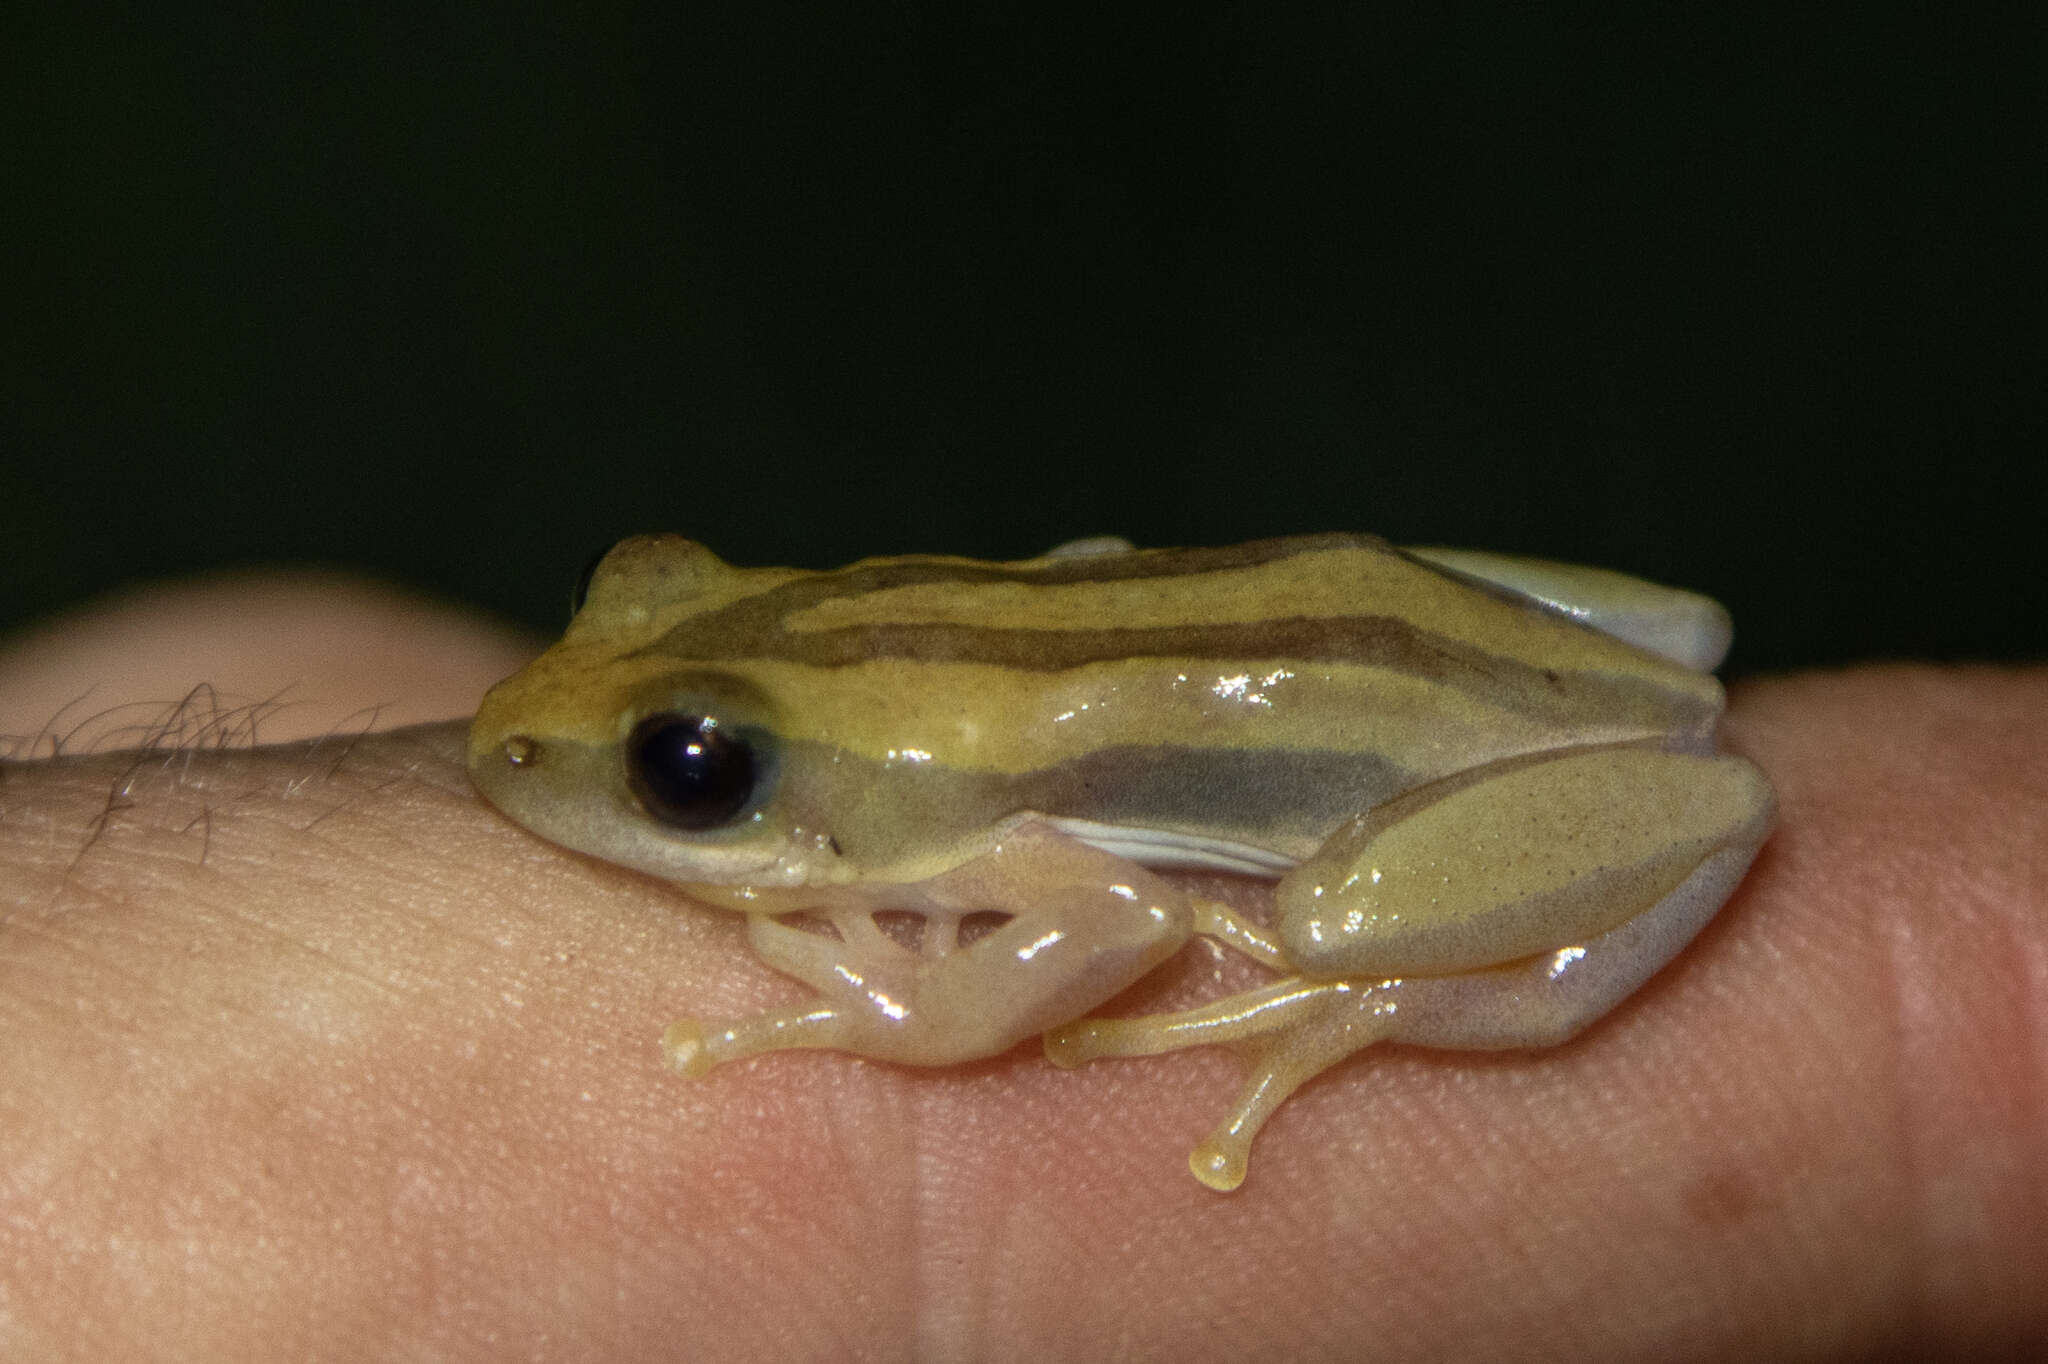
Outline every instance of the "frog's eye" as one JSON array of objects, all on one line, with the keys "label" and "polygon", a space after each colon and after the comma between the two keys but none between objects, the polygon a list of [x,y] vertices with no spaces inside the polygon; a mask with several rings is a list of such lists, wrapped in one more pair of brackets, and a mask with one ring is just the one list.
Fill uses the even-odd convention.
[{"label": "frog's eye", "polygon": [[731,821],[748,805],[757,783],[757,758],[748,740],[721,726],[715,717],[665,712],[648,716],[637,723],[627,739],[624,755],[629,788],[649,814],[673,828],[689,831],[707,830]]},{"label": "frog's eye", "polygon": [[592,555],[580,572],[572,594],[571,609],[572,617],[582,609],[587,599],[592,582],[598,568],[616,545],[609,545]]}]

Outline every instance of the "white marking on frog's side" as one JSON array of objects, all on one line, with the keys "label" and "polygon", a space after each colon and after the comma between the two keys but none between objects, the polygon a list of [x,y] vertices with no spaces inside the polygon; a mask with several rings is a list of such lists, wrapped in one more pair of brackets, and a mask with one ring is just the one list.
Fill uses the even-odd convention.
[{"label": "white marking on frog's side", "polygon": [[1269,877],[1284,873],[1299,864],[1295,858],[1242,842],[1162,830],[1116,825],[1069,817],[1049,817],[1044,821],[1059,832],[1095,848],[1157,870],[1205,870]]}]

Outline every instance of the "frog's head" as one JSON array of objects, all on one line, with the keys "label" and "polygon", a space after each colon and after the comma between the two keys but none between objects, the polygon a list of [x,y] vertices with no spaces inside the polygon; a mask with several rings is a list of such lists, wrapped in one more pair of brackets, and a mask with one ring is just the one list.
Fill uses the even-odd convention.
[{"label": "frog's head", "polygon": [[729,568],[701,547],[673,535],[628,539],[606,555],[586,581],[575,620],[565,639],[486,695],[470,731],[467,764],[475,787],[510,817],[552,841],[681,883],[707,885],[791,885],[830,880],[836,858],[828,831],[798,828],[775,798],[783,765],[774,707],[756,684],[714,662],[684,662],[653,646],[682,619],[757,588],[753,572]]},{"label": "frog's head", "polygon": [[630,682],[577,685],[564,647],[491,691],[471,728],[467,765],[475,787],[510,817],[552,841],[681,883],[787,885],[829,879],[830,840],[790,826],[775,800],[781,749],[766,709],[740,680],[710,672],[673,672]]}]

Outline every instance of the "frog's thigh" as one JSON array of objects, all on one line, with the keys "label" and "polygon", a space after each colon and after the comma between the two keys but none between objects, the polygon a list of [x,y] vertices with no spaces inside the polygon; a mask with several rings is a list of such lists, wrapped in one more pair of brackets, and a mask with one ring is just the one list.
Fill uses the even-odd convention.
[{"label": "frog's thigh", "polygon": [[1279,938],[1296,968],[1310,977],[1438,976],[1480,969],[1595,937],[1651,909],[1721,849],[1759,844],[1773,813],[1769,788],[1753,766],[1737,757],[1619,748],[1574,753],[1415,793],[1352,822],[1284,880],[1276,892]]},{"label": "frog's thigh", "polygon": [[[855,906],[823,912],[828,920],[847,922],[835,940],[761,918],[750,921],[749,937],[766,962],[818,989],[817,1001],[718,1025],[688,1020],[671,1027],[664,1041],[672,1064],[687,1074],[758,1052],[791,1047],[827,1047],[909,1064],[943,1065],[995,1054],[1105,1001],[1178,949],[1191,931],[1192,911],[1185,893],[1130,863],[1035,825],[1008,834],[990,852],[922,885],[874,888]],[[942,954],[914,954],[852,920],[885,908],[917,910],[931,919],[927,933],[950,933],[962,915],[995,910],[1013,917],[994,932]]]},{"label": "frog's thigh", "polygon": [[1718,667],[1731,641],[1732,627],[1727,611],[1716,602],[1699,594],[1643,581],[1611,570],[1487,552],[1435,547],[1408,547],[1409,555],[1522,593],[1592,627],[1702,672]]},{"label": "frog's thigh", "polygon": [[1442,977],[1417,977],[1401,980],[1393,994],[1400,1006],[1386,1034],[1389,1039],[1425,1047],[1474,1050],[1553,1046],[1571,1038],[1629,996],[1681,951],[1715,914],[1743,878],[1759,846],[1760,839],[1735,844],[1709,856],[1665,898],[1649,910],[1592,939],[1487,970]]}]

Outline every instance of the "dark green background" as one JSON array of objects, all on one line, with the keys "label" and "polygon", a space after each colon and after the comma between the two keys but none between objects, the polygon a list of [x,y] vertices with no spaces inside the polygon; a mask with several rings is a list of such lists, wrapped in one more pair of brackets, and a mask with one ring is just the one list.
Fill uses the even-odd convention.
[{"label": "dark green background", "polygon": [[12,45],[5,135],[7,287],[0,338],[0,628],[132,579],[256,561],[346,562],[552,626],[587,555],[633,529],[682,529],[736,561],[820,564],[908,549],[1019,557],[1078,533],[1117,530],[1146,543],[1201,543],[1328,527],[1589,559],[1715,591],[1736,609],[1743,669],[1867,656],[2048,654],[2042,522],[2041,222],[2031,201],[2046,159],[2024,34],[1959,27],[1689,12],[1614,23],[1361,5],[1337,11],[956,5],[581,8],[546,12],[448,4],[62,18]]}]

